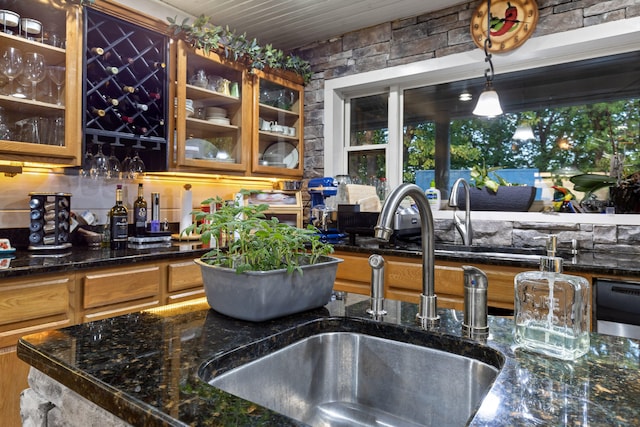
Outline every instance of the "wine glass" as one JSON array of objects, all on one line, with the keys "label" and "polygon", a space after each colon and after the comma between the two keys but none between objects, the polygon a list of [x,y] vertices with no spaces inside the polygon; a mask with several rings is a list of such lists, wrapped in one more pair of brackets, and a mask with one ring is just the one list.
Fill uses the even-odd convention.
[{"label": "wine glass", "polygon": [[14,47],[8,47],[3,53],[0,59],[0,68],[2,72],[9,80],[9,94],[14,95],[13,84],[13,80],[22,72],[24,67],[22,51]]},{"label": "wine glass", "polygon": [[35,52],[26,52],[24,59],[24,68],[23,72],[26,79],[32,83],[32,100],[36,101],[36,88],[37,84],[43,81],[46,76],[45,60],[43,55]]},{"label": "wine glass", "polygon": [[120,172],[122,171],[122,167],[120,162],[118,158],[117,158],[115,154],[115,150],[112,146],[111,153],[108,159],[108,177],[112,179],[116,179],[120,178]]},{"label": "wine glass", "polygon": [[57,87],[57,105],[62,105],[61,94],[61,87],[64,82],[65,78],[65,66],[47,66],[47,72],[50,78]]},{"label": "wine glass", "polygon": [[129,176],[134,179],[141,175],[145,173],[146,169],[145,165],[143,161],[140,157],[137,151],[131,160],[129,164]]},{"label": "wine glass", "polygon": [[96,154],[92,158],[92,160],[90,172],[90,176],[95,179],[100,178],[105,178],[109,176],[109,169],[108,158],[103,154],[101,145],[98,145],[98,150]]}]

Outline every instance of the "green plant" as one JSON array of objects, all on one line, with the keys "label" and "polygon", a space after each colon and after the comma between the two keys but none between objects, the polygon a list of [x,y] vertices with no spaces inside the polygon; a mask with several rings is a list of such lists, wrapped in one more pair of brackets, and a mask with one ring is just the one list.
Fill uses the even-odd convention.
[{"label": "green plant", "polygon": [[177,23],[177,17],[167,17],[167,21],[170,23],[169,27],[176,36],[181,36],[191,47],[202,49],[205,53],[214,52],[222,52],[226,58],[245,63],[251,72],[255,70],[262,70],[268,67],[272,69],[281,69],[294,72],[302,77],[305,84],[309,83],[312,73],[310,63],[297,56],[293,55],[285,55],[283,51],[274,48],[269,44],[263,47],[259,45],[256,39],[248,39],[246,33],[238,34],[228,28],[210,24],[211,18],[201,15],[189,25],[189,18],[185,18],[181,23]]},{"label": "green plant", "polygon": [[[277,218],[267,219],[264,212],[270,207],[266,204],[241,206],[237,204],[227,204],[219,197],[203,200],[204,206],[214,203],[220,206],[215,212],[195,212],[196,223],[189,227],[183,232],[188,234],[194,232],[200,235],[203,242],[208,244],[222,235],[227,240],[227,247],[215,247],[201,258],[210,264],[234,269],[239,273],[246,271],[266,271],[285,268],[288,272],[303,271],[299,268],[303,265],[316,263],[319,257],[333,252],[333,246],[320,241],[319,235],[313,226],[303,229],[280,223]],[[240,192],[244,195],[253,193],[247,190]]]},{"label": "green plant", "polygon": [[[501,169],[500,167],[487,168],[484,159],[482,166],[474,165],[471,170],[471,177],[474,181],[475,188],[481,188],[486,187],[494,192],[498,191],[499,186],[504,186],[519,185],[510,183],[497,174],[495,171]],[[493,178],[489,176],[489,172],[493,174]]]}]

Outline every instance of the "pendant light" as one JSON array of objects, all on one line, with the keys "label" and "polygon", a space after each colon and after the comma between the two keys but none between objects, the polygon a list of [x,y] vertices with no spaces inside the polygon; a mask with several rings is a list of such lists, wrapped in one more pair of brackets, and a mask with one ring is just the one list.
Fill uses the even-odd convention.
[{"label": "pendant light", "polygon": [[492,44],[490,36],[491,32],[491,0],[488,0],[487,17],[487,36],[484,42],[485,62],[489,62],[489,68],[486,69],[484,75],[486,80],[485,87],[479,98],[473,113],[474,115],[490,117],[501,115],[503,113],[497,92],[493,88],[492,83],[494,75],[494,69],[492,61],[492,56],[489,50],[491,48]]},{"label": "pendant light", "polygon": [[535,136],[533,132],[532,127],[528,124],[522,123],[518,125],[512,138],[513,140],[524,141],[535,139]]}]

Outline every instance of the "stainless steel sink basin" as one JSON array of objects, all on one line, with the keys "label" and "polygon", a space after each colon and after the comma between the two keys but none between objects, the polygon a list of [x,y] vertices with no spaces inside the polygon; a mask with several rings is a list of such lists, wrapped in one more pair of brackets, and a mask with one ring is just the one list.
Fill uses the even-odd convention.
[{"label": "stainless steel sink basin", "polygon": [[[311,334],[294,343],[265,355],[258,355],[247,363],[242,354],[227,357],[233,360],[244,359],[245,363],[225,372],[226,361],[211,361],[200,369],[200,377],[211,385],[312,426],[463,426],[473,416],[498,374],[503,361],[493,353],[488,357],[491,361],[484,361],[432,347],[448,347],[462,352],[483,347],[484,351],[493,351],[471,342],[438,336],[430,343],[426,332],[422,344],[404,342],[351,331],[331,331]],[[237,350],[246,355],[258,350],[254,348]],[[416,341],[416,335],[406,334],[410,341]]]}]

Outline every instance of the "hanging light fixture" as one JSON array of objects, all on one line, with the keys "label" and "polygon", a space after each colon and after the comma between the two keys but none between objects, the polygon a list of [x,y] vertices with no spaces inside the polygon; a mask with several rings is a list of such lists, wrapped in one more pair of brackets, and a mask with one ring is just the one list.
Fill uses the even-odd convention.
[{"label": "hanging light fixture", "polygon": [[515,132],[512,138],[514,140],[521,141],[525,141],[535,139],[535,135],[534,134],[531,125],[524,123],[520,123],[517,127]]},{"label": "hanging light fixture", "polygon": [[484,75],[486,80],[485,87],[479,98],[473,113],[474,115],[490,117],[501,115],[503,113],[497,92],[493,88],[492,83],[494,75],[494,69],[492,61],[492,56],[489,50],[491,48],[492,44],[490,36],[491,34],[491,0],[488,0],[487,17],[487,36],[484,42],[485,62],[489,62],[489,68],[486,69]]}]

